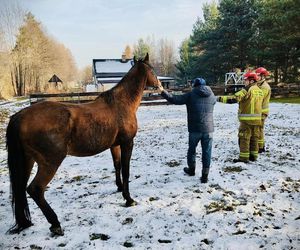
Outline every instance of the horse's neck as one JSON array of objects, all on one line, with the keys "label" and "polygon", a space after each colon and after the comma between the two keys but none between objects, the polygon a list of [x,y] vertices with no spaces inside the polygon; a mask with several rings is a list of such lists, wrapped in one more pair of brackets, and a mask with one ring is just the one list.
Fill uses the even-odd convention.
[{"label": "horse's neck", "polygon": [[[145,86],[146,84],[146,74],[137,74],[137,68],[135,68],[130,71],[122,80],[118,85],[115,91],[115,96],[116,100],[120,100],[124,106],[125,102],[126,105],[121,108],[132,108],[136,111],[140,104]],[[143,70],[145,69],[141,69],[139,70]]]}]

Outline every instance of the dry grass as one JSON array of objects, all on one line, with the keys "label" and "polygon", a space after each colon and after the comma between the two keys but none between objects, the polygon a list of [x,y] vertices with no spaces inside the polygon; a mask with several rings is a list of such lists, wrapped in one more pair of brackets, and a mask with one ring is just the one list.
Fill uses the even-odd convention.
[{"label": "dry grass", "polygon": [[10,115],[9,111],[5,109],[2,109],[0,113],[0,144],[3,144],[5,142],[5,138],[6,124],[8,119]]}]

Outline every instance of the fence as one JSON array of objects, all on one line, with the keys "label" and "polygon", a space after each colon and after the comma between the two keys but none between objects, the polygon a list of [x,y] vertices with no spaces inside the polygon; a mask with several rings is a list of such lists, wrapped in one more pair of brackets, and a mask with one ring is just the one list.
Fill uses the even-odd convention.
[{"label": "fence", "polygon": [[272,92],[272,97],[276,98],[285,97],[293,97],[300,96],[300,83],[291,84],[287,84],[279,83],[279,84],[274,86],[272,85],[271,84]]},{"label": "fence", "polygon": [[[90,101],[95,99],[99,94],[99,92],[81,92],[77,93],[71,93],[49,94],[30,94],[30,105],[38,102],[47,100],[54,101],[66,102],[77,103],[82,103]],[[272,93],[272,97],[276,98],[285,97],[291,97],[300,96],[300,84],[298,83],[296,84],[279,84],[277,85],[271,84]],[[143,96],[141,105],[146,105],[150,104],[153,105],[166,104],[162,97],[152,90],[145,90]],[[211,87],[215,95],[225,95],[232,94],[241,89],[243,85],[233,85],[225,87],[224,85],[212,85]],[[190,88],[179,88],[168,90],[174,94],[179,94],[187,92],[191,90]]]},{"label": "fence", "polygon": [[[78,93],[71,93],[49,94],[44,94],[40,93],[36,94],[31,94],[29,98],[30,98],[30,105],[43,101],[55,101],[73,103],[83,103],[88,102],[94,100],[98,95],[99,97],[100,92],[80,92]],[[148,90],[144,92],[144,95],[142,99],[141,105],[153,105],[168,104],[166,100],[165,100],[159,95],[153,91],[148,91]]]}]

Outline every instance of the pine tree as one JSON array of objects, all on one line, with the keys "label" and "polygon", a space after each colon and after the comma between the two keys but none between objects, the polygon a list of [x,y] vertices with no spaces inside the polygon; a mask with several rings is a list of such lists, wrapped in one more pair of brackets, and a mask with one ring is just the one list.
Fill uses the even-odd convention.
[{"label": "pine tree", "polygon": [[220,53],[219,46],[219,40],[221,39],[221,35],[218,31],[219,19],[219,11],[215,2],[210,4],[206,4],[203,6],[204,20],[198,19],[194,25],[190,41],[190,48],[191,52],[190,61],[190,72],[191,78],[200,77],[198,76],[204,77],[211,82],[216,82],[221,71],[221,62],[220,58],[222,54]]},{"label": "pine tree", "polygon": [[149,54],[150,48],[150,46],[143,40],[145,39],[140,38],[137,43],[138,44],[134,45],[134,49],[133,53],[136,58],[143,58],[145,57],[148,52]]},{"label": "pine tree", "polygon": [[300,55],[300,6],[298,0],[288,0],[286,1],[276,0],[257,1],[258,16],[257,25],[257,32],[255,37],[259,42],[259,46],[253,47],[253,51],[260,59],[258,63],[261,65],[265,65],[270,70],[274,71],[274,76],[275,82],[281,81],[286,82],[292,82],[299,81]]},{"label": "pine tree", "polygon": [[177,73],[176,76],[179,82],[183,84],[187,84],[189,79],[191,79],[191,67],[190,58],[191,56],[189,44],[190,43],[190,39],[188,38],[183,41],[179,49],[179,59],[180,59],[176,64]]}]

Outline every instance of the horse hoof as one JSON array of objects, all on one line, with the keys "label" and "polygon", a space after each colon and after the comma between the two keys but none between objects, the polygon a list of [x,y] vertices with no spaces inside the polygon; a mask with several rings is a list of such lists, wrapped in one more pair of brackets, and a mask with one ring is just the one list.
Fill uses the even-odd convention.
[{"label": "horse hoof", "polygon": [[25,229],[33,225],[31,222],[29,222],[23,225],[16,226],[12,228],[7,231],[7,234],[18,234]]},{"label": "horse hoof", "polygon": [[64,232],[60,226],[56,226],[55,228],[55,226],[51,226],[50,229],[51,233],[52,231],[52,236],[63,236],[64,234]]},{"label": "horse hoof", "polygon": [[126,207],[130,207],[135,206],[138,204],[136,201],[132,200],[126,202]]}]

